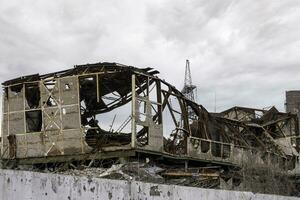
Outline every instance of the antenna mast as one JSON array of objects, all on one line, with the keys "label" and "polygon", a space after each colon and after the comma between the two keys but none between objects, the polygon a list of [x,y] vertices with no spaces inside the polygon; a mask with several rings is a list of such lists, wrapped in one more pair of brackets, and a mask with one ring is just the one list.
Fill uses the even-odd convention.
[{"label": "antenna mast", "polygon": [[[182,92],[185,96],[188,99],[195,102],[195,96],[198,96],[194,94],[196,93],[195,92],[196,86],[192,84],[192,80],[190,68],[190,64],[189,60],[186,60],[185,77],[184,82],[184,86],[182,90]],[[193,115],[193,111],[191,110],[188,111],[189,117],[192,117]]]}]

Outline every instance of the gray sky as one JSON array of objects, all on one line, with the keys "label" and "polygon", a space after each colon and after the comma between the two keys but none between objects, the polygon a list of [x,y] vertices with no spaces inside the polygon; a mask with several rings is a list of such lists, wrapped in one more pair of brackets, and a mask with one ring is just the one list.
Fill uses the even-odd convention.
[{"label": "gray sky", "polygon": [[190,59],[193,81],[198,87],[198,102],[206,107],[209,111],[214,111],[214,94],[217,93],[217,110],[220,111],[235,105],[263,108],[267,106],[274,105],[283,110],[285,90],[300,89],[300,0],[210,0],[150,0],[146,1],[138,0],[101,0],[38,1],[0,0],[0,81],[27,74],[50,72],[69,68],[76,64],[82,64],[103,61],[113,62],[142,67],[154,67],[161,72],[161,77],[177,87],[182,88],[184,77],[185,59]]}]

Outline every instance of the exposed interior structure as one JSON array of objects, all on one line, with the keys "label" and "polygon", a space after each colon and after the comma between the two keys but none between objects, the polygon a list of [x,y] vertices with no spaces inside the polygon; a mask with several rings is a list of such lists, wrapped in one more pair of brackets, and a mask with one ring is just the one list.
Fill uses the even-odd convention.
[{"label": "exposed interior structure", "polygon": [[[297,116],[292,114],[279,112],[275,107],[265,110],[235,107],[220,113],[210,113],[202,106],[186,98],[182,93],[169,83],[157,77],[158,71],[151,68],[137,68],[114,63],[97,63],[76,66],[72,69],[43,75],[36,74],[7,81],[3,83],[3,111],[1,156],[3,163],[26,164],[54,163],[58,162],[94,160],[100,159],[134,157],[138,155],[144,155],[158,159],[184,163],[187,171],[188,165],[201,166],[213,165],[225,168],[242,168],[250,163],[255,166],[275,166],[278,170],[283,170],[295,175],[300,173],[299,158],[299,129]],[[194,115],[188,115],[191,110]]]}]

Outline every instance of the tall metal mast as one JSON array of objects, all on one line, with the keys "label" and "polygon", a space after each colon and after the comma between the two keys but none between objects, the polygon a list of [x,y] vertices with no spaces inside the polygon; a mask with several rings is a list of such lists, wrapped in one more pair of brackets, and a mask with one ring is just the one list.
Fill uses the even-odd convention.
[{"label": "tall metal mast", "polygon": [[190,66],[189,60],[186,60],[185,77],[184,84],[184,88],[183,86],[182,92],[186,97],[187,98],[192,101],[195,101],[195,95],[194,91],[196,88],[196,86],[192,84],[192,79],[191,75]]},{"label": "tall metal mast", "polygon": [[[185,76],[184,85],[183,90],[182,88],[182,93],[184,94],[186,98],[192,101],[195,101],[195,92],[196,86],[192,84],[192,80],[190,68],[190,64],[189,60],[186,60]],[[188,111],[189,117],[192,117],[193,115],[192,109]]]}]

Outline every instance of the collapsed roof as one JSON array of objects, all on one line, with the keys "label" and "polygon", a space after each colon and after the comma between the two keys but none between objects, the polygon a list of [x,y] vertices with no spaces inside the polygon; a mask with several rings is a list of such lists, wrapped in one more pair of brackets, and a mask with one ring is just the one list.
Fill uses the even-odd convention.
[{"label": "collapsed roof", "polygon": [[[48,161],[49,157],[68,156],[78,158],[83,154],[91,154],[104,151],[107,146],[106,151],[112,151],[128,149],[167,156],[177,159],[192,159],[202,162],[214,162],[229,165],[239,165],[239,158],[233,154],[243,152],[245,148],[249,153],[258,152],[264,155],[256,155],[264,159],[265,154],[273,154],[280,158],[295,161],[299,156],[299,141],[295,139],[299,136],[298,123],[296,115],[280,112],[274,107],[266,110],[240,107],[235,107],[217,114],[211,114],[202,106],[188,99],[172,85],[156,76],[159,72],[151,68],[139,68],[113,63],[97,63],[93,64],[78,65],[71,69],[42,75],[37,74],[21,77],[6,81],[2,84],[5,90],[4,101],[4,130],[3,148],[8,148],[7,153],[2,157],[12,159],[20,158],[24,159],[40,157]],[[130,104],[129,110],[125,112],[129,117],[119,123],[119,128],[112,128],[118,115],[122,114],[118,109]],[[28,143],[33,143],[37,149],[24,153],[23,149],[28,149]],[[130,125],[132,126],[124,132],[124,127]],[[26,137],[27,143],[24,144],[24,134]],[[112,117],[111,123],[106,121]],[[189,116],[190,109],[193,114]]]}]

